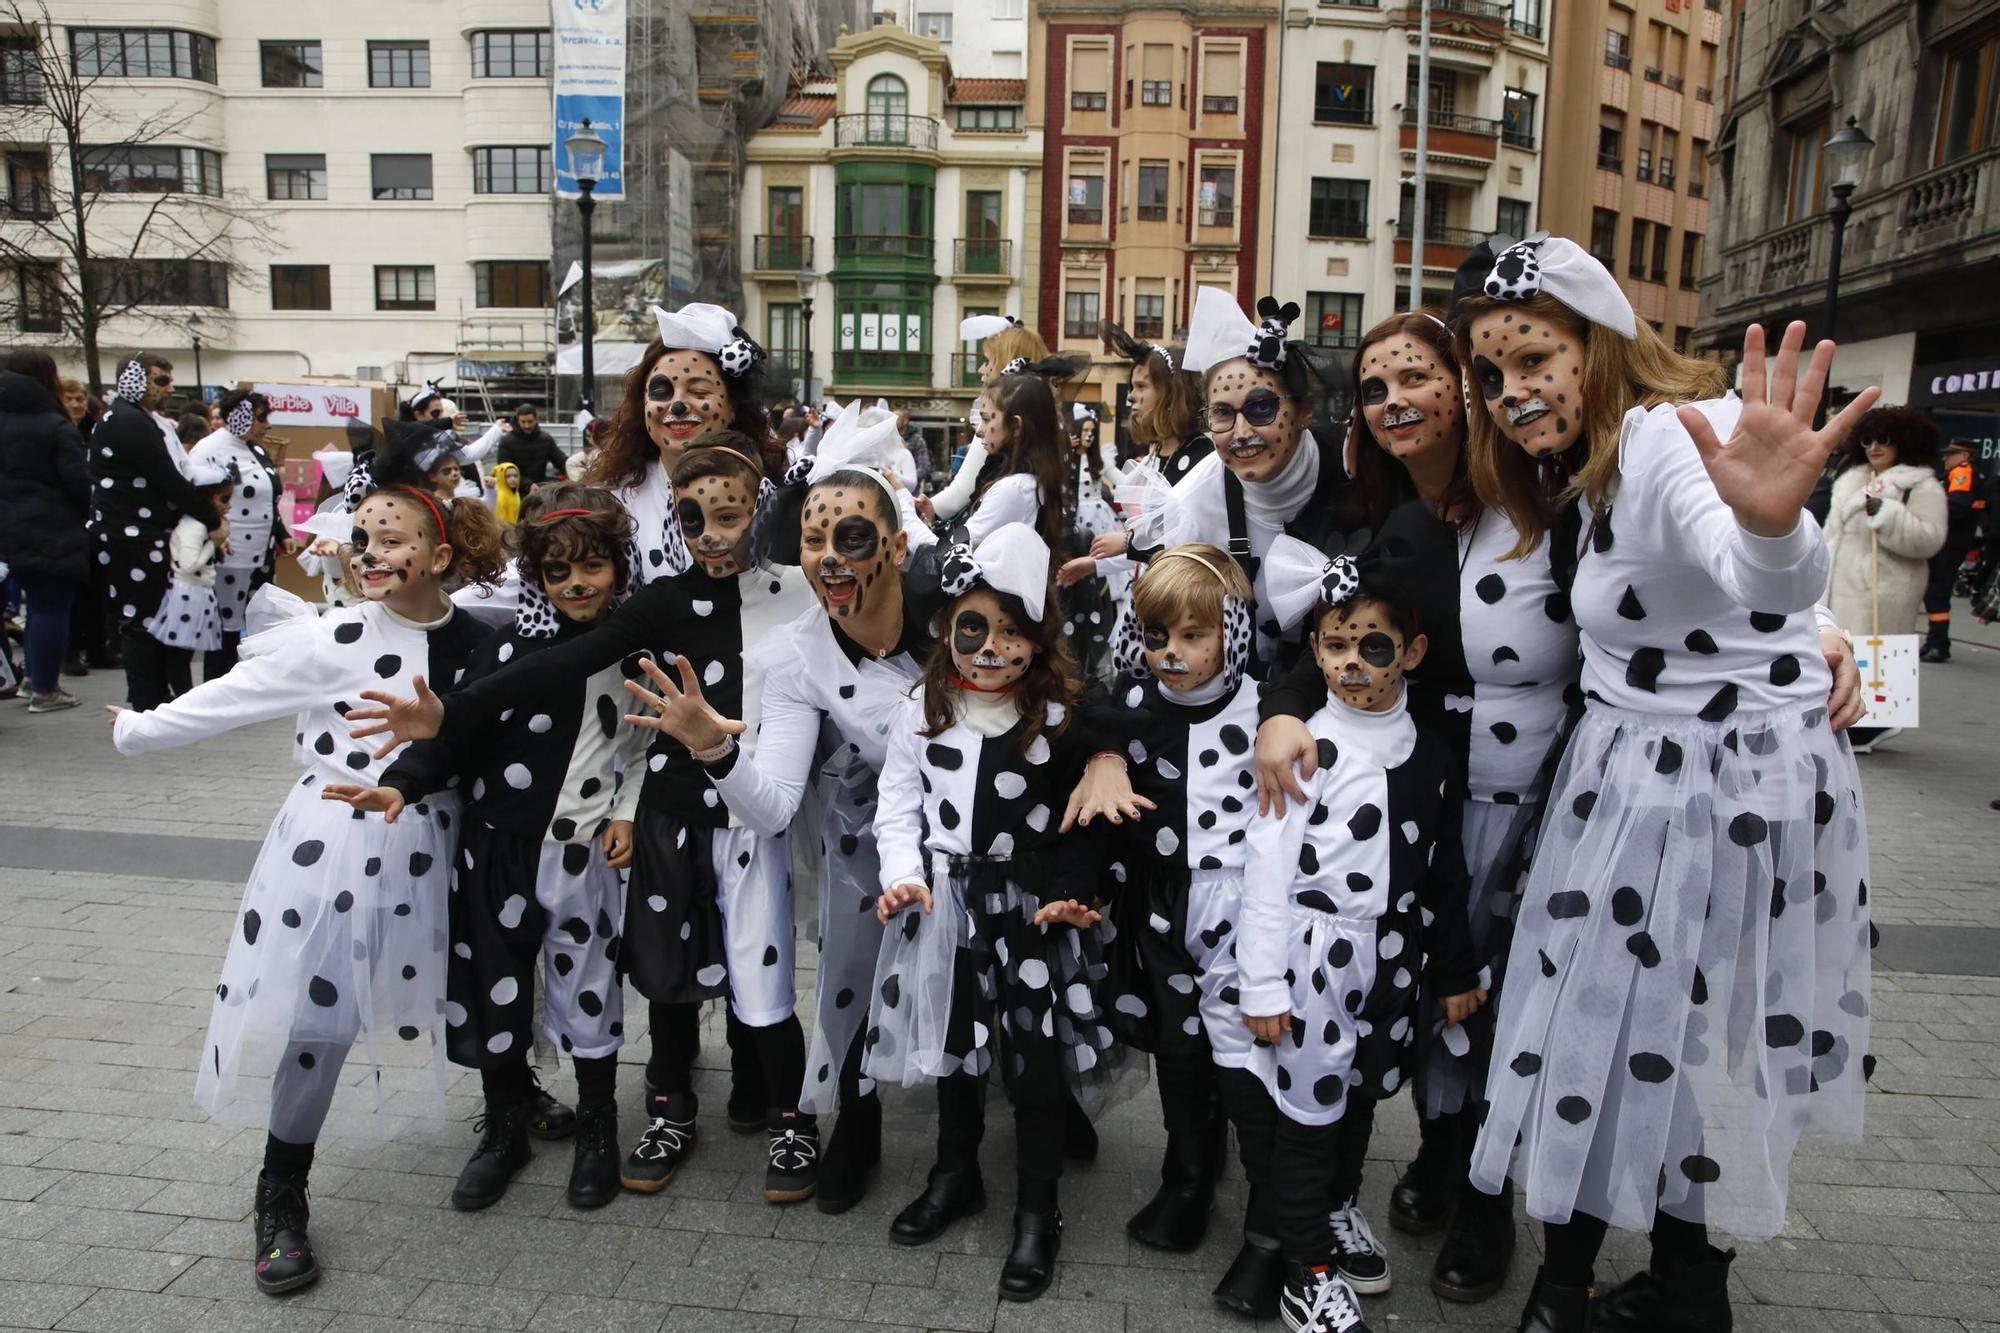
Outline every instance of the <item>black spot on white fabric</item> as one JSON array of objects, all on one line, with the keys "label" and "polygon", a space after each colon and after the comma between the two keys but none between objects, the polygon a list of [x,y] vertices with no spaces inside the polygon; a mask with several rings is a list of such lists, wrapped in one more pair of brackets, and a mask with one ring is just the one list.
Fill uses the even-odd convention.
[{"label": "black spot on white fabric", "polygon": [[1625,678],[1628,686],[1648,692],[1657,692],[1657,680],[1666,667],[1665,651],[1655,647],[1642,647],[1634,650],[1628,665]]},{"label": "black spot on white fabric", "polygon": [[1628,1068],[1635,1079],[1647,1083],[1661,1083],[1671,1077],[1674,1071],[1673,1063],[1663,1055],[1649,1052],[1641,1052],[1631,1055],[1628,1061]]},{"label": "black spot on white fabric", "polygon": [[1351,837],[1357,842],[1366,841],[1374,837],[1380,830],[1382,823],[1382,810],[1372,803],[1364,803],[1354,813],[1346,823]]},{"label": "black spot on white fabric", "polygon": [[315,975],[308,982],[308,996],[315,1005],[324,1008],[330,1008],[338,1002],[338,990],[334,983],[321,976]]},{"label": "black spot on white fabric", "polygon": [[401,659],[399,655],[393,654],[385,654],[377,659],[372,667],[378,676],[386,679],[395,675],[401,668]]},{"label": "black spot on white fabric", "polygon": [[1506,586],[1502,577],[1496,573],[1489,573],[1478,580],[1475,586],[1475,591],[1480,601],[1488,605],[1495,605],[1505,596]]},{"label": "black spot on white fabric", "polygon": [[1572,1125],[1580,1124],[1593,1114],[1593,1106],[1589,1100],[1579,1095],[1571,1095],[1560,1098],[1556,1105],[1556,1113],[1559,1118]]},{"label": "black spot on white fabric", "polygon": [[254,945],[257,941],[261,928],[261,916],[255,909],[248,909],[244,914],[242,922],[242,931],[246,943]]},{"label": "black spot on white fabric", "polygon": [[1784,654],[1774,659],[1769,670],[1769,678],[1772,685],[1779,687],[1788,686],[1798,680],[1803,671],[1798,658],[1790,654]]},{"label": "black spot on white fabric", "polygon": [[1634,926],[1643,918],[1645,910],[1643,897],[1636,888],[1628,885],[1617,888],[1612,895],[1612,917],[1619,926]]},{"label": "black spot on white fabric", "polygon": [[1617,614],[1622,618],[1633,621],[1639,621],[1646,618],[1646,613],[1634,587],[1628,584],[1617,606]]},{"label": "black spot on white fabric", "polygon": [[291,858],[295,865],[302,867],[312,866],[319,860],[325,850],[324,843],[318,840],[304,840],[293,850]]},{"label": "black spot on white fabric", "polygon": [[1784,627],[1788,618],[1785,614],[1752,611],[1749,615],[1749,623],[1754,630],[1767,634],[1776,632]]},{"label": "black spot on white fabric", "polygon": [[333,637],[338,644],[349,645],[359,640],[363,632],[363,625],[356,621],[341,624],[336,626],[333,631]]},{"label": "black spot on white fabric", "polygon": [[957,771],[964,762],[963,752],[954,747],[933,741],[926,746],[926,758],[933,767],[948,771]]},{"label": "black spot on white fabric", "polygon": [[1589,900],[1587,894],[1579,890],[1559,890],[1549,896],[1547,907],[1551,917],[1558,920],[1583,918],[1589,912]]},{"label": "black spot on white fabric", "polygon": [[1218,738],[1225,749],[1234,755],[1242,755],[1250,749],[1250,739],[1241,727],[1234,724],[1226,724],[1217,731]]},{"label": "black spot on white fabric", "polygon": [[1700,720],[1708,722],[1718,722],[1727,718],[1735,712],[1738,700],[1738,691],[1735,683],[1725,683],[1715,693],[1704,706],[1697,715]]}]

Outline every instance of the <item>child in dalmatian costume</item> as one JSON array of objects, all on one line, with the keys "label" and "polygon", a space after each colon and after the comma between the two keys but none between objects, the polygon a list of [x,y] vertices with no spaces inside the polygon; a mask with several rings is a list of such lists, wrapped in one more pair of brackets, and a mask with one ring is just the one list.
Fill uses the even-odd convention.
[{"label": "child in dalmatian costume", "polygon": [[[1802,368],[1803,324],[1791,325],[1769,374],[1761,328],[1746,334],[1742,398],[1727,396],[1715,367],[1677,357],[1636,317],[1611,274],[1572,241],[1537,236],[1501,253],[1480,293],[1462,302],[1456,348],[1485,401],[1469,420],[1469,449],[1482,500],[1527,536],[1546,526],[1536,487],[1542,460],[1579,448],[1578,488],[1589,511],[1572,597],[1583,646],[1584,713],[1561,756],[1518,915],[1471,1180],[1492,1192],[1511,1174],[1545,1228],[1544,1260],[1520,1327],[1536,1332],[1729,1329],[1728,1252],[1709,1243],[1710,1225],[1761,1240],[1783,1227],[1789,1161],[1800,1133],[1860,1134],[1871,983],[1866,831],[1852,757],[1829,712],[1830,676],[1811,610],[1826,582],[1827,554],[1817,525],[1802,509],[1826,456],[1878,394],[1867,388],[1820,431],[1811,425],[1834,347],[1823,341]],[[1608,1226],[1651,1229],[1651,1267],[1593,1300],[1594,1262]],[[1587,401],[1583,384],[1628,385],[1614,400]]]},{"label": "child in dalmatian costume", "polygon": [[290,556],[299,549],[285,521],[281,480],[277,465],[262,443],[270,430],[270,407],[265,395],[233,389],[219,400],[224,426],[196,444],[189,454],[190,468],[211,462],[235,469],[238,480],[229,514],[231,536],[229,553],[219,561],[216,594],[223,642],[204,662],[204,679],[220,675],[234,664],[236,646],[244,630],[244,611],[253,590],[271,577],[274,550]]},{"label": "child in dalmatian costume", "polygon": [[[1459,844],[1461,790],[1451,749],[1410,717],[1402,677],[1422,660],[1428,644],[1375,551],[1310,567],[1270,562],[1274,609],[1285,615],[1305,601],[1311,651],[1332,698],[1308,723],[1317,747],[1315,771],[1300,778],[1304,798],[1251,822],[1237,950],[1241,1018],[1258,1041],[1252,1064],[1261,1086],[1237,1089],[1229,1104],[1251,1181],[1269,1187],[1285,1271],[1278,1312],[1291,1333],[1354,1333],[1367,1329],[1338,1253],[1365,1247],[1340,1240],[1341,1230],[1368,1231],[1355,1203],[1365,1136],[1343,1139],[1339,1125],[1346,1110],[1394,1092],[1407,1074],[1414,1042],[1418,977],[1444,998],[1447,1023],[1462,1023],[1486,997],[1472,964],[1465,915],[1466,872]],[[1360,1289],[1387,1290],[1386,1266]]]},{"label": "child in dalmatian costume", "polygon": [[[145,622],[145,630],[158,645],[168,682],[176,697],[192,689],[192,662],[195,651],[210,651],[221,647],[222,635],[217,606],[216,567],[220,553],[202,514],[184,515],[171,534],[168,545],[171,580],[156,612]],[[210,514],[227,512],[238,477],[233,467],[213,459],[189,463],[189,478]]]},{"label": "child in dalmatian costume", "polygon": [[[464,667],[484,631],[445,598],[447,576],[477,581],[498,576],[499,535],[484,507],[465,500],[447,509],[424,489],[414,459],[391,452],[376,460],[374,482],[354,513],[352,543],[364,604],[324,615],[273,588],[259,593],[275,623],[246,641],[239,667],[145,713],[115,709],[113,738],[121,754],[136,755],[197,741],[231,728],[295,714],[297,754],[306,767],[266,838],[234,924],[199,1063],[195,1100],[212,1116],[232,1123],[265,1122],[269,1131],[255,1198],[256,1281],[264,1292],[290,1291],[316,1281],[319,1270],[308,1235],[307,1181],[316,1142],[343,1082],[377,1109],[387,1094],[379,1072],[390,1065],[429,1064],[432,1106],[443,1110],[447,879],[459,832],[456,795],[418,802],[394,822],[321,799],[327,783],[379,782],[386,761],[349,737],[347,715],[371,689],[409,692],[421,676],[450,682]],[[355,1047],[378,1077],[342,1078]],[[376,1122],[365,1113],[346,1127],[363,1132]]]},{"label": "child in dalmatian costume", "polygon": [[[636,774],[645,752],[645,733],[622,725],[623,682],[637,668],[618,661],[587,675],[574,674],[477,726],[463,726],[405,748],[375,788],[329,784],[326,796],[390,818],[432,794],[457,788],[465,799],[464,824],[451,901],[446,1043],[453,1062],[479,1070],[486,1104],[480,1143],[451,1192],[455,1208],[477,1210],[499,1201],[512,1177],[531,1157],[533,1011],[538,957],[546,999],[543,1032],[574,1061],[579,1092],[574,1155],[566,1197],[574,1208],[602,1207],[620,1189],[614,1078],[623,1025],[619,924],[624,914],[620,870],[631,862],[639,782],[620,783],[619,769]],[[563,484],[542,487],[526,501],[521,523],[509,534],[525,581],[515,625],[482,643],[459,685],[469,689],[503,667],[593,635],[628,587],[631,519],[604,490]]]},{"label": "child in dalmatian costume", "polygon": [[1094,901],[1103,868],[1093,833],[1061,834],[1061,810],[1087,759],[1086,729],[1073,718],[1083,692],[1065,650],[1051,592],[1049,547],[1026,525],[1006,524],[975,548],[953,547],[942,563],[949,637],[933,648],[921,683],[891,720],[876,825],[882,892],[877,915],[888,928],[869,1003],[864,1069],[879,1081],[937,1083],[938,1157],[925,1192],[896,1218],[890,1235],[900,1244],[923,1244],[985,1204],[976,1153],[983,1136],[985,1075],[996,1070],[1014,1108],[1018,1162],[1013,1245],[1001,1268],[999,1295],[1014,1302],[1037,1299],[1052,1281],[1063,1228],[1057,1201],[1068,1104],[1074,1094],[1110,1097],[1123,1063],[1103,1005],[1103,935]]}]

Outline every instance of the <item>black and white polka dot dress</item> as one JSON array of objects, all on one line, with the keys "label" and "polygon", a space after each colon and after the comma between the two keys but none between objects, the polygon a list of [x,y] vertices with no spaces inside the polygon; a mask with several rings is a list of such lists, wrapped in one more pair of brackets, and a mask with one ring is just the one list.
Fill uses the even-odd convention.
[{"label": "black and white polka dot dress", "polygon": [[614,489],[614,496],[633,518],[635,542],[639,557],[634,573],[635,581],[640,584],[685,572],[693,563],[675,512],[671,480],[664,465],[656,459],[648,462],[645,479],[637,486]]},{"label": "black and white polka dot dress", "polygon": [[[1564,1221],[1577,1211],[1643,1230],[1660,1210],[1753,1240],[1783,1228],[1790,1156],[1801,1133],[1860,1134],[1870,1001],[1867,833],[1851,755],[1827,724],[1828,671],[1818,649],[1812,606],[1827,581],[1825,547],[1810,517],[1786,539],[1745,534],[1718,496],[1673,408],[1635,409],[1624,421],[1621,481],[1584,543],[1572,598],[1583,641],[1586,709],[1558,769],[1520,908],[1488,1082],[1489,1111],[1471,1165],[1474,1184],[1495,1191],[1510,1171],[1534,1217]],[[1727,439],[1741,406],[1725,399],[1698,405]]]},{"label": "black and white polka dot dress", "polygon": [[167,546],[170,534],[182,513],[192,511],[199,498],[185,478],[185,458],[177,442],[168,444],[156,418],[132,403],[115,399],[88,441],[94,486],[91,530],[94,541],[95,576],[104,588],[106,603],[120,620],[141,626],[156,611],[171,579]]},{"label": "black and white polka dot dress", "polygon": [[1153,1053],[1198,1053],[1225,1067],[1244,1068],[1251,1060],[1252,1037],[1242,1022],[1237,989],[1236,940],[1249,824],[1257,809],[1251,753],[1258,720],[1256,683],[1247,679],[1210,702],[1187,704],[1153,680],[1121,675],[1108,692],[1093,747],[1116,748],[1125,754],[1133,790],[1157,806],[1114,838],[1114,913],[1119,926],[1112,957],[1111,1020],[1123,1041]]},{"label": "black and white polka dot dress", "polygon": [[1465,872],[1460,847],[1454,758],[1444,743],[1416,727],[1401,700],[1389,713],[1367,713],[1330,703],[1306,724],[1318,743],[1319,768],[1303,783],[1307,799],[1251,823],[1238,952],[1242,1015],[1291,1014],[1290,1034],[1274,1046],[1258,1044],[1251,1064],[1283,1114],[1298,1124],[1327,1125],[1341,1118],[1350,1092],[1379,1098],[1398,1090],[1407,1074],[1415,1039],[1417,989],[1420,979],[1443,995],[1469,990],[1474,980],[1464,929]]},{"label": "black and white polka dot dress", "polygon": [[217,562],[216,597],[223,632],[242,633],[244,609],[254,589],[271,576],[273,545],[289,533],[281,524],[282,481],[272,459],[262,446],[234,436],[225,427],[202,440],[189,452],[190,463],[206,460],[235,465],[239,479],[232,494],[229,515],[231,552]]},{"label": "black and white polka dot dress", "polygon": [[[346,715],[366,689],[411,697],[416,676],[449,683],[484,632],[461,612],[427,626],[404,620],[377,602],[316,617],[308,610],[246,640],[238,667],[155,710],[120,714],[113,735],[121,753],[138,754],[198,741],[234,727],[295,714],[297,755],[306,767],[269,830],[235,918],[199,1061],[195,1100],[213,1117],[233,1123],[264,1124],[290,1142],[315,1140],[329,1080],[346,1070],[335,1109],[376,1110],[393,1094],[429,1093],[441,1114],[444,1066],[447,881],[458,834],[458,799],[449,793],[405,808],[395,824],[321,798],[325,783],[376,784],[388,764],[350,736]],[[388,1124],[364,1116],[343,1126],[359,1133]]]},{"label": "black and white polka dot dress", "polygon": [[[910,878],[929,884],[934,911],[912,905],[888,924],[876,973],[864,1046],[864,1069],[880,1083],[911,1084],[960,1075],[979,1078],[996,1069],[1015,1104],[1052,1105],[1073,1092],[1095,1111],[1112,1095],[1123,1061],[1105,1009],[1103,947],[1109,921],[1092,930],[1032,923],[1044,901],[1098,897],[1101,848],[1088,830],[1058,835],[1064,806],[1086,760],[1078,726],[1038,735],[1024,747],[1025,723],[987,737],[961,720],[935,737],[924,737],[921,701],[911,697],[898,713],[882,772],[877,832],[883,890]],[[1051,728],[1064,716],[1059,705],[1050,705]]]},{"label": "black and white polka dot dress", "polygon": [[169,543],[173,572],[157,610],[144,622],[147,633],[159,643],[178,650],[207,651],[219,648],[223,640],[214,585],[216,553],[205,527],[192,517],[181,520]]}]

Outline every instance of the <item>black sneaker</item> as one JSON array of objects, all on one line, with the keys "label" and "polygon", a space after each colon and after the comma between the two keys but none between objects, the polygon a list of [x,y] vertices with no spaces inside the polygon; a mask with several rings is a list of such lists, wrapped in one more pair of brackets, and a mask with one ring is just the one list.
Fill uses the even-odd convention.
[{"label": "black sneaker", "polygon": [[1346,1283],[1330,1267],[1291,1265],[1280,1298],[1280,1317],[1288,1333],[1370,1333],[1360,1311],[1357,1299]]},{"label": "black sneaker", "polygon": [[486,1110],[475,1122],[474,1129],[481,1134],[479,1143],[461,1171],[452,1191],[451,1200],[453,1207],[462,1211],[476,1211],[491,1206],[503,1196],[514,1175],[532,1159],[526,1120],[530,1110],[525,1104],[497,1107],[489,1104]]},{"label": "black sneaker", "polygon": [[1391,1275],[1387,1249],[1376,1238],[1356,1199],[1333,1211],[1330,1216],[1335,1263],[1339,1275],[1355,1293],[1372,1295],[1390,1291]]},{"label": "black sneaker", "polygon": [[764,1189],[767,1202],[778,1204],[799,1202],[813,1196],[818,1176],[820,1155],[819,1138],[815,1118],[794,1111],[782,1113],[772,1118],[768,1128],[768,1161]]},{"label": "black sneaker", "polygon": [[529,1133],[542,1140],[561,1140],[577,1132],[578,1112],[557,1099],[542,1086],[538,1073],[531,1064],[528,1074],[531,1087],[526,1105],[528,1111],[526,1128]]},{"label": "black sneaker", "polygon": [[1951,653],[1949,645],[1933,642],[1929,642],[1924,645],[1920,651],[1920,662],[1927,663],[1945,663],[1951,661]]},{"label": "black sneaker", "polygon": [[646,1109],[650,1121],[621,1168],[620,1177],[623,1188],[652,1194],[664,1189],[695,1147],[697,1103],[692,1093],[648,1094]]},{"label": "black sneaker", "polygon": [[308,1236],[309,1210],[305,1178],[275,1177],[260,1174],[256,1186],[254,1214],[256,1244],[255,1281],[259,1289],[268,1294],[281,1294],[311,1285],[319,1277],[319,1268]]},{"label": "black sneaker", "polygon": [[617,1139],[617,1112],[615,1103],[607,1102],[579,1113],[574,1143],[574,1155],[567,1190],[567,1199],[571,1206],[580,1209],[592,1209],[604,1206],[620,1191],[619,1149]]}]

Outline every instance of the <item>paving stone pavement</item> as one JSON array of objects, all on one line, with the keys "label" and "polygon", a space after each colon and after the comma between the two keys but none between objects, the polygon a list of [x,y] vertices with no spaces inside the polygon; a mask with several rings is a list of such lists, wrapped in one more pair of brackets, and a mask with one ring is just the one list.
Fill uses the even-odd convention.
[{"label": "paving stone pavement", "polygon": [[[694,1162],[658,1197],[625,1195],[597,1213],[574,1212],[562,1199],[569,1149],[544,1144],[502,1204],[480,1215],[450,1210],[447,1190],[471,1143],[477,1078],[455,1081],[446,1120],[415,1118],[387,1145],[329,1139],[314,1174],[314,1236],[328,1271],[316,1288],[276,1301],[251,1286],[249,1203],[264,1135],[207,1123],[191,1103],[193,1065],[247,862],[294,772],[283,723],[245,730],[185,751],[121,761],[95,708],[39,718],[0,703],[0,1329],[356,1333],[475,1328],[656,1333],[872,1333],[913,1328],[986,1333],[1194,1333],[1238,1324],[1212,1308],[1207,1291],[1233,1251],[1242,1183],[1228,1180],[1209,1242],[1194,1256],[1153,1254],[1127,1242],[1122,1222],[1150,1192],[1163,1136],[1152,1094],[1107,1116],[1100,1158],[1064,1181],[1068,1229],[1057,1287],[1032,1306],[999,1304],[993,1290],[1008,1237],[1011,1140],[998,1116],[985,1153],[995,1204],[927,1249],[889,1246],[887,1219],[922,1183],[934,1125],[926,1095],[890,1093],[884,1164],[868,1199],[842,1218],[761,1201],[762,1144],[708,1117]],[[1733,1274],[1737,1328],[1755,1333],[1947,1333],[2000,1327],[2000,969],[1996,892],[2000,783],[2000,630],[1964,628],[1953,664],[1923,669],[1927,726],[1862,759],[1874,852],[1874,908],[1896,971],[1878,970],[1868,1137],[1858,1145],[1805,1144],[1793,1162],[1790,1225],[1778,1241],[1743,1248]],[[1376,1333],[1513,1328],[1537,1258],[1538,1230],[1525,1225],[1511,1283],[1482,1307],[1440,1303],[1425,1284],[1437,1240],[1414,1241],[1383,1228],[1398,1276],[1394,1293],[1365,1302]],[[1375,1219],[1416,1138],[1407,1098],[1381,1113],[1363,1201]],[[636,1134],[644,1006],[628,1003],[634,1038],[620,1073],[626,1143]],[[725,1089],[719,1014],[712,1013],[699,1089],[719,1109]],[[1614,1233],[1598,1276],[1607,1284],[1644,1264],[1644,1239]],[[121,692],[102,672],[72,684],[94,706]],[[801,1004],[812,983],[810,947],[802,947]],[[573,1086],[551,1061],[544,1074],[560,1092]]]}]

